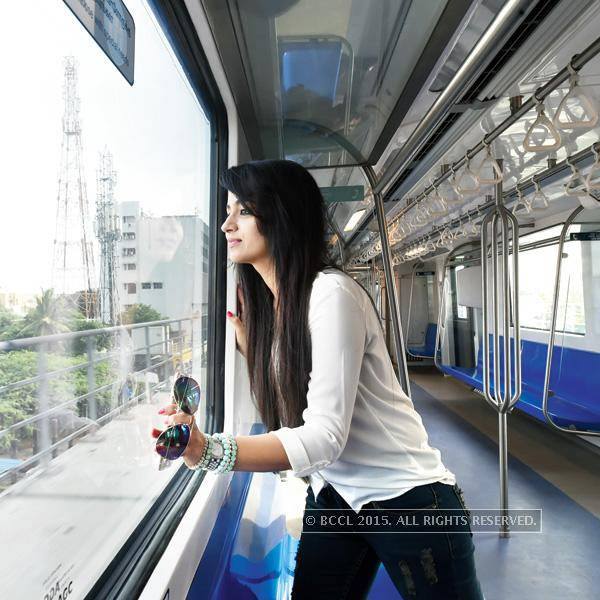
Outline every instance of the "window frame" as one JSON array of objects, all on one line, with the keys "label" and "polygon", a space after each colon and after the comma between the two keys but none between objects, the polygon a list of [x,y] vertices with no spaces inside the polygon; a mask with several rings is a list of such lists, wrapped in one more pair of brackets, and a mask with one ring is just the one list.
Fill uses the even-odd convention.
[{"label": "window frame", "polygon": [[[560,232],[564,226],[565,220],[552,224],[535,231],[527,233],[519,237],[519,255],[529,252],[532,252],[542,248],[558,246],[560,236]],[[541,237],[533,242],[521,244],[521,240],[528,237],[536,234],[540,234],[551,229],[558,229],[558,236]],[[582,338],[586,337],[587,329],[583,333],[569,330],[563,330],[556,328],[556,333]],[[535,332],[550,333],[550,325],[546,328],[536,327],[520,324],[521,329]],[[555,263],[552,268],[554,275],[556,268]],[[584,326],[587,324],[584,321]]]},{"label": "window frame", "polygon": [[[208,263],[211,267],[208,274],[208,308],[213,310],[207,315],[207,389],[202,397],[209,399],[206,406],[208,433],[223,429],[224,420],[225,326],[227,249],[224,236],[218,235],[220,225],[225,219],[227,193],[218,183],[219,175],[228,165],[228,133],[227,112],[218,87],[190,16],[184,3],[179,0],[146,0],[186,75],[210,124],[210,175]],[[178,527],[180,515],[186,511],[205,476],[204,472],[192,471],[181,465],[169,484],[88,593],[86,598],[127,598],[138,597]]]}]

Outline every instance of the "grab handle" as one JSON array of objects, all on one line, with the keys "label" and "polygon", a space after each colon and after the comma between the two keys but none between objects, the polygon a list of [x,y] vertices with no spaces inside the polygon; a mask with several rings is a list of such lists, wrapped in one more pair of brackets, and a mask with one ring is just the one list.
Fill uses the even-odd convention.
[{"label": "grab handle", "polygon": [[[562,129],[571,129],[592,128],[597,124],[599,117],[598,112],[592,101],[579,85],[579,76],[577,71],[573,68],[571,62],[567,67],[570,73],[569,80],[569,91],[563,98],[559,104],[553,119],[553,123],[558,127]],[[573,115],[572,111],[568,110],[568,103],[575,98],[583,109],[588,118],[572,118],[569,120],[562,120],[561,115],[567,115],[567,112]]]},{"label": "grab handle", "polygon": [[[538,101],[538,104],[536,105],[537,117],[527,131],[523,143],[524,149],[530,152],[541,152],[557,150],[561,145],[561,135],[552,122],[545,114],[544,105],[542,101]],[[549,144],[542,143],[538,144],[533,141],[533,135],[536,127],[546,130],[547,136],[543,139],[553,139],[554,141]]]}]

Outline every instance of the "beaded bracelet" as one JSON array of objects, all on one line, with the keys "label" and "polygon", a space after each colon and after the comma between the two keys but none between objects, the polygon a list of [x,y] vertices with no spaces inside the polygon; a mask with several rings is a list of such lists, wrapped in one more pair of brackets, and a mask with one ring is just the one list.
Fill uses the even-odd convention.
[{"label": "beaded bracelet", "polygon": [[[203,452],[198,462],[188,468],[192,470],[211,470],[222,474],[229,472],[233,469],[237,455],[237,443],[234,436],[229,433],[216,433],[211,436],[204,434],[206,442]],[[223,450],[221,458],[212,458],[213,449],[216,444],[222,446]]]},{"label": "beaded bracelet", "polygon": [[221,463],[217,468],[218,473],[226,473],[232,470],[235,463],[237,452],[237,444],[233,435],[229,433],[215,434],[213,435],[224,444],[224,455]]},{"label": "beaded bracelet", "polygon": [[205,442],[203,451],[199,460],[194,464],[188,467],[189,469],[194,470],[199,470],[203,469],[208,456],[209,456],[209,452],[212,448],[212,438],[205,434],[203,434],[205,438],[206,442]]}]

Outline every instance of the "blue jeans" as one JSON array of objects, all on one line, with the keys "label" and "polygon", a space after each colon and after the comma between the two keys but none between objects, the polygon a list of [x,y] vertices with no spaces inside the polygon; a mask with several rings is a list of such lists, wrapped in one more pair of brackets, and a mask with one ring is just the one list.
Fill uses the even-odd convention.
[{"label": "blue jeans", "polygon": [[[298,549],[292,596],[292,600],[318,599],[337,600],[366,598],[380,564],[383,563],[392,581],[404,600],[483,600],[474,562],[474,547],[469,524],[452,527],[450,532],[411,532],[409,527],[404,531],[397,529],[393,532],[338,532],[334,531],[302,533]],[[410,516],[411,509],[428,509],[427,514],[444,515],[439,509],[455,509],[468,516],[460,488],[440,483],[419,486],[400,496],[386,500],[369,502],[362,509],[401,509],[402,513],[394,512],[389,514]],[[306,509],[346,509],[351,508],[330,484],[325,486],[316,501],[312,489],[308,487]]]}]

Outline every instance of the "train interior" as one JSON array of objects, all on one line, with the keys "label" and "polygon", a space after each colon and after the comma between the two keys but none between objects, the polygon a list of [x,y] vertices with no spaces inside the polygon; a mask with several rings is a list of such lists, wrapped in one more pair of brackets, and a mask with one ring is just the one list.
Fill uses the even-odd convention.
[{"label": "train interior", "polygon": [[[473,533],[477,572],[487,600],[598,598],[600,537],[600,233],[600,3],[589,0],[376,0],[123,0],[136,28],[136,83],[120,82],[88,102],[101,116],[111,99],[122,107],[104,127],[122,138],[136,136],[147,146],[138,184],[149,199],[155,186],[170,206],[147,204],[161,220],[134,207],[135,192],[124,184],[120,217],[123,230],[136,219],[179,235],[175,257],[195,230],[186,219],[206,214],[204,234],[188,244],[188,252],[205,253],[205,266],[191,271],[202,289],[189,291],[190,278],[155,274],[146,278],[171,288],[157,315],[128,324],[104,318],[101,331],[121,358],[120,377],[132,372],[128,404],[109,413],[69,413],[80,425],[63,435],[43,424],[77,394],[77,407],[111,387],[90,365],[104,356],[94,345],[100,333],[59,330],[0,338],[0,528],[4,551],[0,569],[8,593],[14,598],[279,599],[290,598],[307,485],[289,473],[191,473],[183,465],[157,472],[148,432],[154,414],[168,399],[175,369],[197,374],[204,394],[204,430],[251,434],[265,431],[250,393],[245,363],[221,314],[236,307],[236,280],[221,233],[226,194],[218,185],[218,173],[228,165],[269,158],[294,160],[310,170],[327,202],[330,256],[369,291],[376,305],[398,379],[422,417],[430,439],[460,483],[470,510],[539,510],[538,529],[518,532],[507,526]],[[39,8],[55,29],[74,28],[86,50],[108,65],[94,77],[120,77],[75,17],[74,2]],[[66,339],[80,343],[88,373],[76,390],[49,377],[51,370],[76,368],[54,358],[52,348]],[[382,564],[369,592],[369,600],[401,598]],[[179,160],[188,130],[204,131],[199,147],[171,171],[169,153]],[[11,399],[36,384],[38,402],[33,414],[14,410]],[[137,85],[152,108],[134,132],[136,105],[127,104]],[[150,140],[163,117],[171,130],[163,155],[156,155]],[[8,373],[9,357],[19,351],[33,367]],[[82,109],[97,89],[80,70]],[[144,77],[164,63],[174,78],[144,83]],[[192,171],[200,160],[210,164],[200,182]],[[178,85],[189,104],[170,105]],[[36,430],[33,448],[21,443],[30,427]],[[153,38],[163,54],[143,57]],[[119,282],[122,294],[136,289],[132,279]],[[204,209],[185,197],[206,196]],[[41,402],[48,389],[61,403]],[[119,246],[121,264],[134,254]],[[124,346],[134,366],[123,367]]]}]

